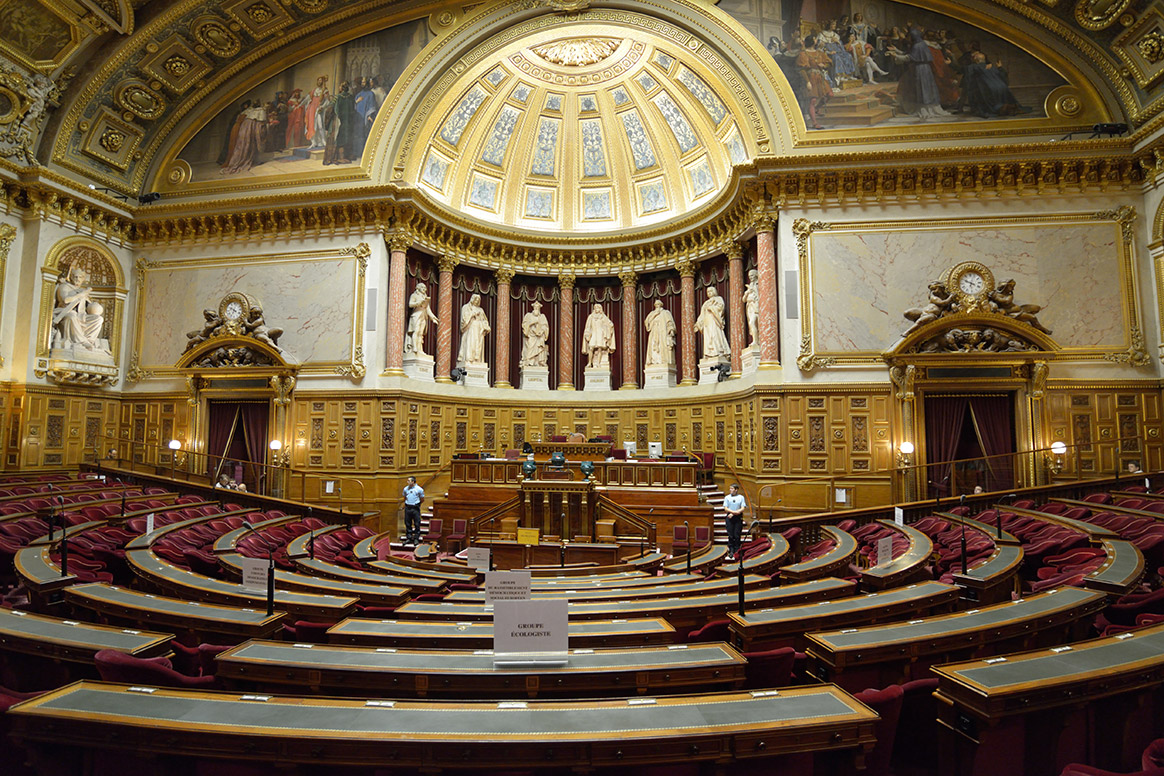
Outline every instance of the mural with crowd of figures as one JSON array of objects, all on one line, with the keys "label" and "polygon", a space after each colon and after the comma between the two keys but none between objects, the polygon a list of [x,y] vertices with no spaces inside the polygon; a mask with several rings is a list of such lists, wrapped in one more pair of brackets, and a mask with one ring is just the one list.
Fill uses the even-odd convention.
[{"label": "mural with crowd of figures", "polygon": [[416,20],[361,37],[293,65],[251,89],[206,124],[183,149],[178,157],[190,165],[192,182],[203,183],[215,180],[317,173],[321,170],[359,165],[374,120],[394,84],[431,37],[427,25]]},{"label": "mural with crowd of figures", "polygon": [[914,6],[880,0],[865,3],[833,0],[811,3],[794,0],[773,4],[750,0],[724,0],[717,5],[742,24],[767,48],[791,86],[809,129],[955,123],[1045,116],[1044,101],[1051,91],[1067,82],[1060,75],[1024,50],[992,32],[951,17]]}]

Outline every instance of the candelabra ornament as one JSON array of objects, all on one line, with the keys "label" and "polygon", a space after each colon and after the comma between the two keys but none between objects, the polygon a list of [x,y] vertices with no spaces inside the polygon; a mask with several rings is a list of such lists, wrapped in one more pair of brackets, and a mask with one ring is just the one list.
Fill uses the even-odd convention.
[{"label": "candelabra ornament", "polygon": [[915,451],[915,447],[912,442],[906,441],[901,443],[898,449],[897,464],[898,468],[907,468],[911,466],[913,461],[913,455]]}]

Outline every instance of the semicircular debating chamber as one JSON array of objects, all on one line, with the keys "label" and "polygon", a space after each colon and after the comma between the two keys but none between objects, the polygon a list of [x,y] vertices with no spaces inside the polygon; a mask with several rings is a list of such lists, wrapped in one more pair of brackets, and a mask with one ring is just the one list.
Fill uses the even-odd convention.
[{"label": "semicircular debating chamber", "polygon": [[1164,12],[1143,0],[722,0],[495,0],[474,4],[385,0],[0,0],[0,763],[17,776],[334,774],[826,774],[1003,776],[1155,773],[1164,766],[1164,186]]}]

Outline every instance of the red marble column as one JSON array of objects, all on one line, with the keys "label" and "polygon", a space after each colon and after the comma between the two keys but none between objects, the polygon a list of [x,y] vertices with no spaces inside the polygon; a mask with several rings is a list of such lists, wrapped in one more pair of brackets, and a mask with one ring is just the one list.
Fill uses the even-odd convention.
[{"label": "red marble column", "polygon": [[698,382],[698,369],[695,352],[695,296],[694,283],[695,263],[689,260],[681,260],[677,266],[681,279],[681,310],[680,339],[682,364],[680,385],[692,385]]},{"label": "red marble column", "polygon": [[561,274],[559,278],[560,291],[559,298],[559,320],[560,336],[558,354],[559,376],[557,390],[574,390],[573,376],[574,372],[574,315],[573,292],[575,278],[574,274]]},{"label": "red marble column", "polygon": [[503,268],[495,271],[497,286],[496,320],[494,326],[495,348],[494,380],[493,387],[508,388],[513,387],[509,380],[510,370],[510,348],[511,318],[510,305],[510,285],[515,273],[512,269]]},{"label": "red marble column", "polygon": [[390,259],[388,285],[388,310],[386,372],[395,375],[403,375],[403,348],[408,312],[406,302],[406,252],[412,242],[410,237],[403,233],[395,233],[387,239],[390,250]]},{"label": "red marble column", "polygon": [[758,315],[760,356],[760,366],[779,364],[779,332],[777,295],[778,291],[775,249],[775,230],[776,221],[774,216],[765,214],[756,222],[759,307]]},{"label": "red marble column", "polygon": [[734,242],[729,244],[726,252],[729,260],[729,333],[731,349],[730,366],[732,377],[739,377],[742,373],[742,352],[747,347],[745,317],[743,298],[743,252],[741,246]]},{"label": "red marble column", "polygon": [[619,275],[623,287],[622,310],[622,382],[621,389],[638,389],[637,374],[638,367],[637,338],[638,329],[636,317],[637,276],[634,272],[626,271]]},{"label": "red marble column", "polygon": [[450,375],[452,364],[452,287],[453,271],[458,261],[449,257],[439,257],[438,262],[439,274],[437,347],[435,381],[445,383],[452,383]]}]

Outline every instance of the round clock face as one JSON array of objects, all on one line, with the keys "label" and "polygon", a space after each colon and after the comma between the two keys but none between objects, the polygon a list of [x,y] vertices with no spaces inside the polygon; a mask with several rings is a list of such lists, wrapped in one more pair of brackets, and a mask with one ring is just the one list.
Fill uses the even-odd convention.
[{"label": "round clock face", "polygon": [[985,288],[985,280],[980,273],[973,271],[967,271],[960,276],[958,284],[960,290],[964,293],[970,295],[975,295],[981,293]]},{"label": "round clock face", "polygon": [[225,319],[234,321],[239,319],[242,315],[243,310],[241,304],[236,301],[231,301],[225,307],[223,315]]}]

